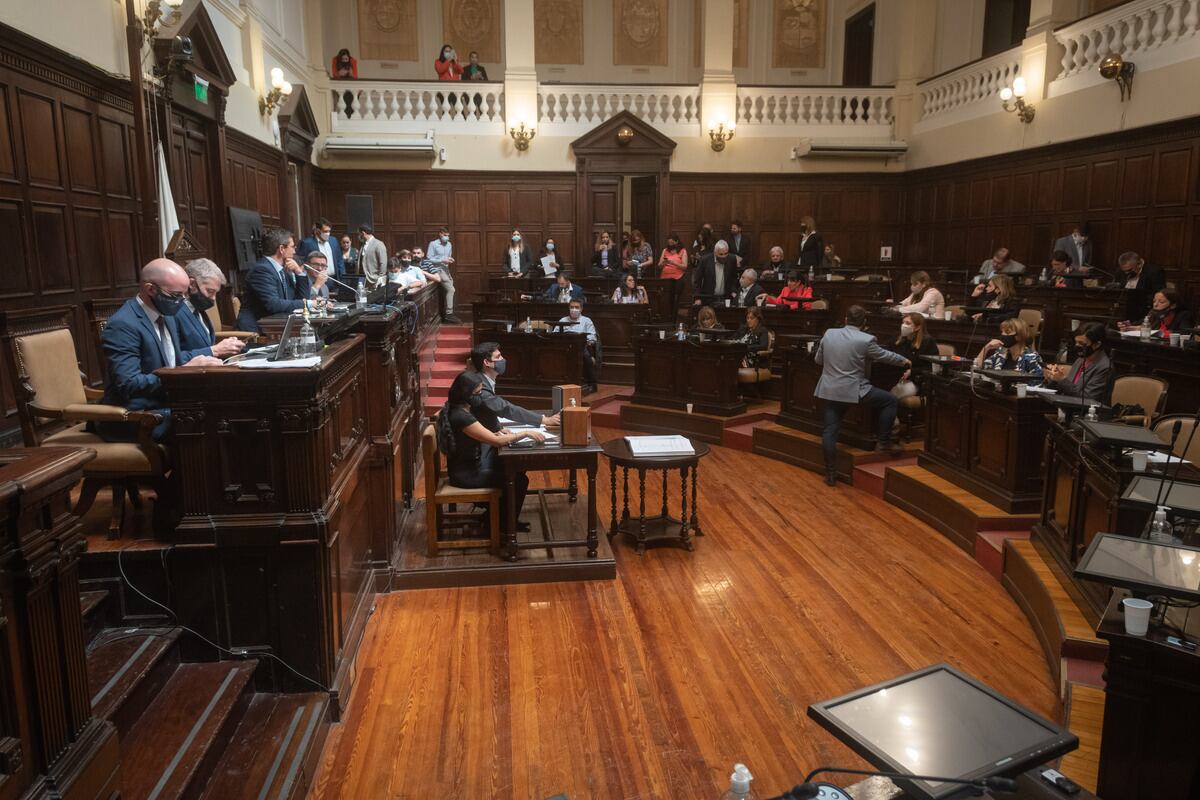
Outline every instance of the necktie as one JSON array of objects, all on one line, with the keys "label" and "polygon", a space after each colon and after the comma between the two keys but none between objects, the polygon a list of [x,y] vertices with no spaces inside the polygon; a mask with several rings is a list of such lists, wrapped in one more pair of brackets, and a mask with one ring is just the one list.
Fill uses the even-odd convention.
[{"label": "necktie", "polygon": [[163,353],[165,366],[170,367],[176,366],[174,347],[165,323],[164,317],[159,316],[156,323],[157,325],[162,353]]}]

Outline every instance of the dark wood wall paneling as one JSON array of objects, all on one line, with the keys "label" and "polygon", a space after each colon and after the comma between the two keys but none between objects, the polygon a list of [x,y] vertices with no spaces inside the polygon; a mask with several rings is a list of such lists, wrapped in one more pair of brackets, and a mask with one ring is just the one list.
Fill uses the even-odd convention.
[{"label": "dark wood wall paneling", "polygon": [[520,229],[527,244],[539,249],[546,236],[555,239],[557,252],[570,259],[575,251],[575,175],[567,173],[511,174],[497,173],[369,172],[319,169],[314,176],[317,213],[331,220],[336,234],[346,230],[346,194],[370,194],[373,200],[375,234],[386,244],[390,256],[402,247],[427,247],[443,224],[451,230],[454,244],[456,304],[465,306],[486,283],[485,274],[502,270],[502,258],[514,228]]},{"label": "dark wood wall paneling", "polygon": [[267,225],[305,226],[303,230],[294,231],[300,239],[308,234],[307,222],[295,220],[294,203],[288,193],[292,189],[282,178],[285,163],[282,151],[231,129],[226,129],[225,197],[228,206],[257,210]]}]

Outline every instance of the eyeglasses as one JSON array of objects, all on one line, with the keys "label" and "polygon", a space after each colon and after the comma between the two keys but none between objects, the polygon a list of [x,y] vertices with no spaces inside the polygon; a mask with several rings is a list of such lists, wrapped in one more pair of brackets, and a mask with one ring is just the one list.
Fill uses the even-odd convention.
[{"label": "eyeglasses", "polygon": [[156,283],[152,283],[156,288],[160,294],[170,299],[177,300],[182,300],[186,298],[186,292],[170,292],[160,285]]}]

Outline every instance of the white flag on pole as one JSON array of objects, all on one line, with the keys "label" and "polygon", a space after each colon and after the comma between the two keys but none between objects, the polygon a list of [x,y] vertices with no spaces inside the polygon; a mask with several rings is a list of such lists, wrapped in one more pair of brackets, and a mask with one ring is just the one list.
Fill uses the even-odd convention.
[{"label": "white flag on pole", "polygon": [[156,146],[156,167],[158,174],[158,201],[161,248],[164,254],[173,236],[179,228],[179,222],[168,175],[164,152],[161,141]]}]

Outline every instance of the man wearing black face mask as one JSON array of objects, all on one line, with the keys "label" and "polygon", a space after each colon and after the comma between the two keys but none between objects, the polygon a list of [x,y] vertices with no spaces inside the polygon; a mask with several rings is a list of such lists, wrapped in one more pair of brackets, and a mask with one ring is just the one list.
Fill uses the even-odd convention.
[{"label": "man wearing black face mask", "polygon": [[222,358],[236,354],[244,348],[244,343],[239,339],[231,337],[218,341],[207,311],[214,306],[219,292],[226,282],[224,275],[214,262],[208,259],[195,259],[184,266],[189,279],[188,299],[176,318],[179,324],[182,350]]},{"label": "man wearing black face mask", "polygon": [[1104,324],[1096,323],[1077,331],[1070,353],[1074,358],[1071,367],[1061,364],[1047,366],[1044,370],[1044,385],[1057,391],[1061,394],[1106,403],[1111,375],[1111,363],[1103,348],[1106,332]]},{"label": "man wearing black face mask", "polygon": [[512,404],[495,394],[496,378],[503,374],[506,365],[497,342],[484,342],[474,347],[471,352],[470,359],[475,370],[484,376],[484,384],[480,393],[481,405],[497,416],[525,425],[543,425],[549,427],[558,426],[560,419],[559,415],[545,416]]},{"label": "man wearing black face mask", "polygon": [[[177,316],[185,306],[189,284],[188,273],[169,259],[154,259],[141,270],[139,293],[111,316],[102,335],[102,347],[108,362],[108,379],[101,403],[136,410],[156,410],[164,419],[154,430],[155,439],[161,438],[169,423],[169,410],[165,408],[166,396],[155,370],[166,367],[187,366],[220,366],[222,361],[211,356],[183,349]],[[107,441],[135,441],[137,432],[129,424],[105,422],[95,425],[96,432]]]}]

